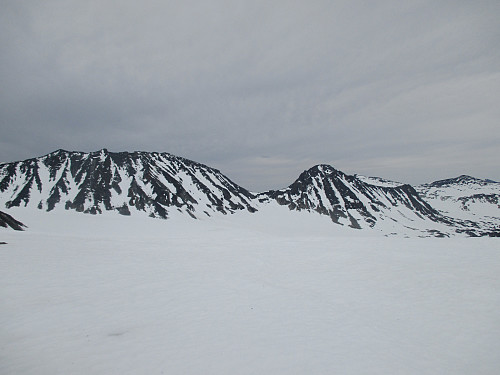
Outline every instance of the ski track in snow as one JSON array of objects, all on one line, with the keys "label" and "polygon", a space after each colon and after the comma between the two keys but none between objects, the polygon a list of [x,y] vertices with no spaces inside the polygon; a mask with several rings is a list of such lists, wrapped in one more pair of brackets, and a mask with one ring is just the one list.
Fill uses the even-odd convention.
[{"label": "ski track in snow", "polygon": [[30,227],[25,233],[0,229],[0,261],[0,374],[426,374],[497,374],[500,367],[499,345],[500,341],[500,241],[494,238],[409,239],[385,237],[331,224],[330,218],[304,212],[291,213],[280,207],[264,207],[254,215],[242,213],[206,220],[193,220],[180,214],[168,220],[149,219],[146,214],[127,217],[110,214],[93,216],[69,212],[45,212],[14,208],[8,212]]}]

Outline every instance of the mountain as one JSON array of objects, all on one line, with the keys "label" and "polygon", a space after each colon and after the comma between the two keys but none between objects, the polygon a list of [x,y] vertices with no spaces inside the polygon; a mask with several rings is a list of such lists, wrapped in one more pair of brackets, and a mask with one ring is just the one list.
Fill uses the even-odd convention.
[{"label": "mountain", "polygon": [[448,225],[449,221],[421,198],[412,186],[405,184],[399,184],[376,178],[364,178],[348,175],[328,165],[318,165],[302,173],[297,180],[288,187],[284,189],[259,194],[262,203],[273,199],[281,205],[286,205],[291,210],[306,210],[329,216],[334,223],[345,225],[359,229],[367,227],[381,229],[386,232],[406,230],[411,232],[444,236],[449,230]]},{"label": "mountain", "polygon": [[496,235],[500,234],[500,183],[486,179],[480,179],[465,175],[461,176],[437,181],[427,184],[417,186],[416,189],[425,200],[443,215],[450,216],[463,223],[481,228],[484,233],[490,235]]},{"label": "mountain", "polygon": [[445,236],[460,234],[472,236],[495,235],[500,234],[500,219],[499,210],[500,184],[490,180],[481,180],[466,176],[434,182],[416,187],[380,178],[346,174],[328,165],[317,165],[305,171],[287,188],[255,194],[236,184],[217,170],[196,162],[166,153],[148,152],[111,152],[103,150],[87,153],[58,150],[47,155],[18,162],[0,164],[0,208],[27,207],[48,211],[69,210],[92,214],[98,214],[109,211],[125,215],[144,213],[152,217],[169,218],[172,213],[179,212],[195,218],[200,218],[243,211],[253,213],[267,206],[287,207],[291,212],[306,211],[328,216],[333,223],[358,229],[370,228],[389,235]]},{"label": "mountain", "polygon": [[132,211],[143,211],[153,217],[168,218],[170,210],[177,210],[188,214],[193,217],[209,216],[215,213],[225,214],[240,210],[256,211],[252,204],[254,196],[249,192],[231,181],[217,170],[196,162],[166,153],[130,152],[115,153],[104,150],[88,153],[59,150],[42,157],[0,165],[0,204],[6,208],[17,207],[35,207],[49,211],[63,208],[91,214],[114,211],[124,215],[130,215]]}]

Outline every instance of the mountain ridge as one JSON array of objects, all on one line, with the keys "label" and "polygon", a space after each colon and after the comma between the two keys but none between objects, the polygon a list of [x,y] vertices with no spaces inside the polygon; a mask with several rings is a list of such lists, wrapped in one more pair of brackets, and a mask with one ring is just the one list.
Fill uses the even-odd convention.
[{"label": "mountain ridge", "polygon": [[[285,188],[257,193],[253,193],[233,182],[219,170],[198,162],[165,152],[110,152],[106,148],[92,152],[70,151],[59,149],[43,156],[22,161],[0,164],[0,205],[6,208],[19,207],[33,207],[49,211],[62,209],[94,214],[113,211],[123,215],[130,215],[135,212],[144,212],[153,217],[167,219],[174,210],[196,218],[246,211],[254,214],[262,205],[273,204],[287,207],[291,211],[305,210],[330,217],[333,223],[358,229],[373,228],[389,233],[396,233],[401,230],[423,235],[446,236],[453,234],[484,235],[497,229],[498,199],[495,182],[477,179],[464,175],[423,185],[413,186],[376,177],[349,175],[327,164],[318,164],[302,172],[297,179]],[[478,217],[457,215],[434,204],[443,197],[442,191],[456,191],[475,186],[475,195],[457,197],[455,210],[467,210],[464,200],[470,206],[480,201],[489,209],[490,215]]]},{"label": "mountain ridge", "polygon": [[195,204],[199,203],[196,195],[203,191],[204,205],[202,212],[208,215],[213,212],[225,213],[241,209],[255,210],[250,204],[254,195],[234,183],[217,170],[197,162],[167,153],[129,152],[110,152],[105,149],[88,153],[67,151],[60,149],[41,157],[0,165],[0,193],[11,195],[4,203],[6,208],[33,205],[31,201],[34,196],[38,208],[50,211],[54,209],[64,200],[65,208],[92,214],[113,210],[125,215],[130,214],[130,207],[147,212],[152,216],[164,218],[168,216],[165,207],[175,207],[195,218]]}]

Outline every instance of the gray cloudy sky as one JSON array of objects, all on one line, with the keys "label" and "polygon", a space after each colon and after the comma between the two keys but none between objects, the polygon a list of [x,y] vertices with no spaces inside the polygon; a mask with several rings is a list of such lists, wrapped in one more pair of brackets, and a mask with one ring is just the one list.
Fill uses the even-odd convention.
[{"label": "gray cloudy sky", "polygon": [[500,180],[500,4],[499,0],[365,1],[285,1],[191,0],[180,1],[36,0],[0,0],[0,161],[7,162],[43,155],[56,149],[92,151],[105,147],[112,151],[165,151],[210,165],[251,190],[286,187],[305,169],[319,163],[328,163],[345,172],[380,176],[413,184],[464,174]]}]

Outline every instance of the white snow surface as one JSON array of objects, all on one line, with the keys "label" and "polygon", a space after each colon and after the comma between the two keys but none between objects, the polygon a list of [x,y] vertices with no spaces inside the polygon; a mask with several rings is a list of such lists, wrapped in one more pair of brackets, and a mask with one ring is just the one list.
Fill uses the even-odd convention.
[{"label": "white snow surface", "polygon": [[373,231],[361,231],[333,225],[329,218],[306,212],[290,212],[284,207],[269,206],[254,214],[242,213],[203,220],[193,220],[181,214],[166,220],[150,219],[145,214],[126,217],[109,213],[93,216],[72,212],[11,209],[7,212],[30,227],[25,233],[0,228],[0,260],[0,374],[395,374],[497,374],[500,367],[500,240],[493,238],[416,238],[384,237]]}]

